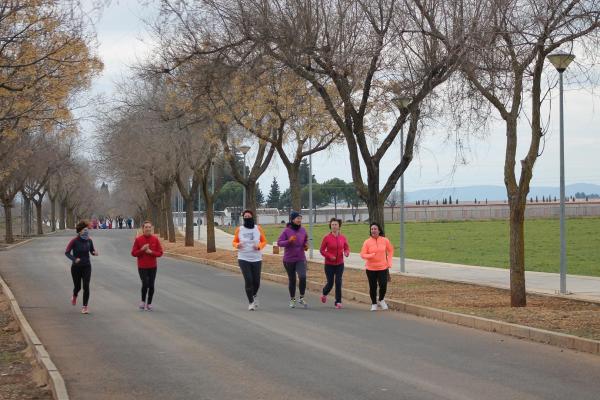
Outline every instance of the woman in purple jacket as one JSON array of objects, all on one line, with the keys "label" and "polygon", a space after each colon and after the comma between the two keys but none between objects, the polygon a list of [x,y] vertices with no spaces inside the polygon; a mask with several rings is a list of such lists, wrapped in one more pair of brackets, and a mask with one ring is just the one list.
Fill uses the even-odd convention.
[{"label": "woman in purple jacket", "polygon": [[302,216],[298,211],[293,211],[290,215],[290,221],[281,234],[277,242],[278,246],[283,247],[284,249],[283,263],[289,278],[290,308],[296,308],[296,273],[298,277],[300,297],[297,303],[307,309],[308,306],[304,298],[306,286],[306,259],[305,252],[308,248],[308,236],[306,230],[301,226]]}]

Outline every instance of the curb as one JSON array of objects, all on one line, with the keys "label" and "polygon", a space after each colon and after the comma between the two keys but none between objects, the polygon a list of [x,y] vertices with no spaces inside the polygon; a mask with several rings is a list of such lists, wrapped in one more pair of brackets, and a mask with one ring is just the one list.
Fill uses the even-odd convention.
[{"label": "curb", "polygon": [[17,247],[19,247],[28,243],[33,240],[34,240],[33,236],[32,238],[27,239],[17,243],[6,246],[2,248],[0,248],[0,251],[7,251]]},{"label": "curb", "polygon": [[[418,316],[476,329],[515,337],[592,354],[600,354],[600,341],[582,338],[576,336],[505,322],[418,305],[391,299],[385,299],[390,309]],[[175,258],[199,263],[239,273],[239,268],[230,264],[212,260],[168,252],[164,252],[165,255]],[[362,303],[370,304],[371,300],[368,294],[348,289],[342,289],[343,297]],[[270,281],[287,284],[287,276],[263,272],[261,276]],[[307,289],[314,291],[321,291],[322,284],[312,281],[307,281]]]},{"label": "curb", "polygon": [[36,361],[44,372],[46,383],[50,386],[54,400],[69,400],[69,397],[64,380],[58,369],[52,361],[48,353],[38,337],[26,319],[20,308],[20,307],[12,292],[0,275],[0,284],[4,293],[10,302],[12,312],[18,323],[26,341],[33,351]]}]

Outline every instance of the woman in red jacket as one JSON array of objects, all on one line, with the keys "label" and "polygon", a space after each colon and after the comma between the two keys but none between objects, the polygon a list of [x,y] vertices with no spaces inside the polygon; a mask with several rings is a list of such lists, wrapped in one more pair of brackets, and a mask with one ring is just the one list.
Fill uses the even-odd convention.
[{"label": "woman in red jacket", "polygon": [[131,252],[132,256],[137,257],[138,272],[142,282],[141,297],[141,301],[139,305],[140,310],[152,311],[152,302],[154,291],[154,282],[156,277],[157,267],[157,258],[163,256],[163,250],[159,240],[152,232],[153,227],[150,221],[143,222],[143,235],[138,236],[135,240]]},{"label": "woman in red jacket", "polygon": [[327,296],[331,290],[335,281],[335,300],[334,304],[337,309],[342,309],[342,277],[344,269],[344,256],[348,257],[350,252],[347,240],[340,232],[342,222],[340,219],[332,218],[329,223],[331,232],[323,238],[320,249],[320,252],[323,256],[325,260],[325,271],[327,282],[322,291],[321,300],[324,304],[327,300]]}]

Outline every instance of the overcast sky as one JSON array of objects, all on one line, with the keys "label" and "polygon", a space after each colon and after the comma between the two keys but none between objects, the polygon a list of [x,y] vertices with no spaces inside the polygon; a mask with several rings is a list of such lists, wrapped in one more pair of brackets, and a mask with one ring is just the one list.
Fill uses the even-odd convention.
[{"label": "overcast sky", "polygon": [[[424,188],[481,185],[503,185],[503,171],[505,140],[502,123],[495,121],[485,139],[471,139],[467,157],[468,165],[459,165],[455,168],[455,153],[454,143],[443,143],[444,132],[429,131],[421,144],[419,152],[405,174],[405,184],[407,192]],[[152,46],[143,20],[152,19],[156,12],[152,6],[141,6],[136,0],[114,1],[104,11],[96,26],[99,45],[98,52],[105,65],[104,74],[93,83],[94,93],[104,93],[109,99],[114,89],[114,83],[129,74],[128,68],[138,59],[143,59]],[[598,161],[600,153],[600,119],[598,113],[600,102],[596,87],[583,90],[567,87],[565,95],[566,183],[591,183],[600,184],[600,169]],[[552,91],[549,128],[542,157],[538,159],[531,186],[559,186],[559,138],[558,89]],[[350,165],[346,150],[342,146],[313,156],[313,172],[320,183],[335,176],[351,182]],[[288,187],[287,173],[277,159],[259,181],[265,196],[272,180],[275,176],[282,188]],[[387,177],[397,161],[400,146],[396,143],[382,163],[381,175]],[[530,133],[525,125],[521,131],[524,139]],[[520,158],[524,157],[526,146],[519,153]],[[92,126],[86,124],[84,131],[93,130]],[[569,67],[565,74],[578,69]]]}]

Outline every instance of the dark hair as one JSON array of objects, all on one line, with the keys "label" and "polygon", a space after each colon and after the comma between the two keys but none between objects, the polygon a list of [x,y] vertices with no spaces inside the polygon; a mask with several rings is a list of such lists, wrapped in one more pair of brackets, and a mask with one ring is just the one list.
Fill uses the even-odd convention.
[{"label": "dark hair", "polygon": [[83,230],[83,229],[88,228],[89,224],[87,221],[83,220],[81,220],[76,226],[76,232],[79,233]]},{"label": "dark hair", "polygon": [[[379,235],[383,237],[385,237],[384,232],[382,228],[379,223],[375,222],[372,222],[369,226],[370,230],[372,226],[377,226],[379,230]],[[369,233],[370,235],[370,232]]]},{"label": "dark hair", "polygon": [[342,225],[342,220],[334,217],[332,217],[329,222],[329,227],[331,230],[331,223],[334,222],[338,222],[340,228]]},{"label": "dark hair", "polygon": [[142,225],[142,227],[147,224],[151,224],[149,225],[153,226],[152,222],[149,220],[145,220]]},{"label": "dark hair", "polygon": [[248,213],[252,215],[253,219],[254,218],[254,214],[251,210],[247,209],[243,211],[241,215],[242,215],[243,218],[244,214]]}]

